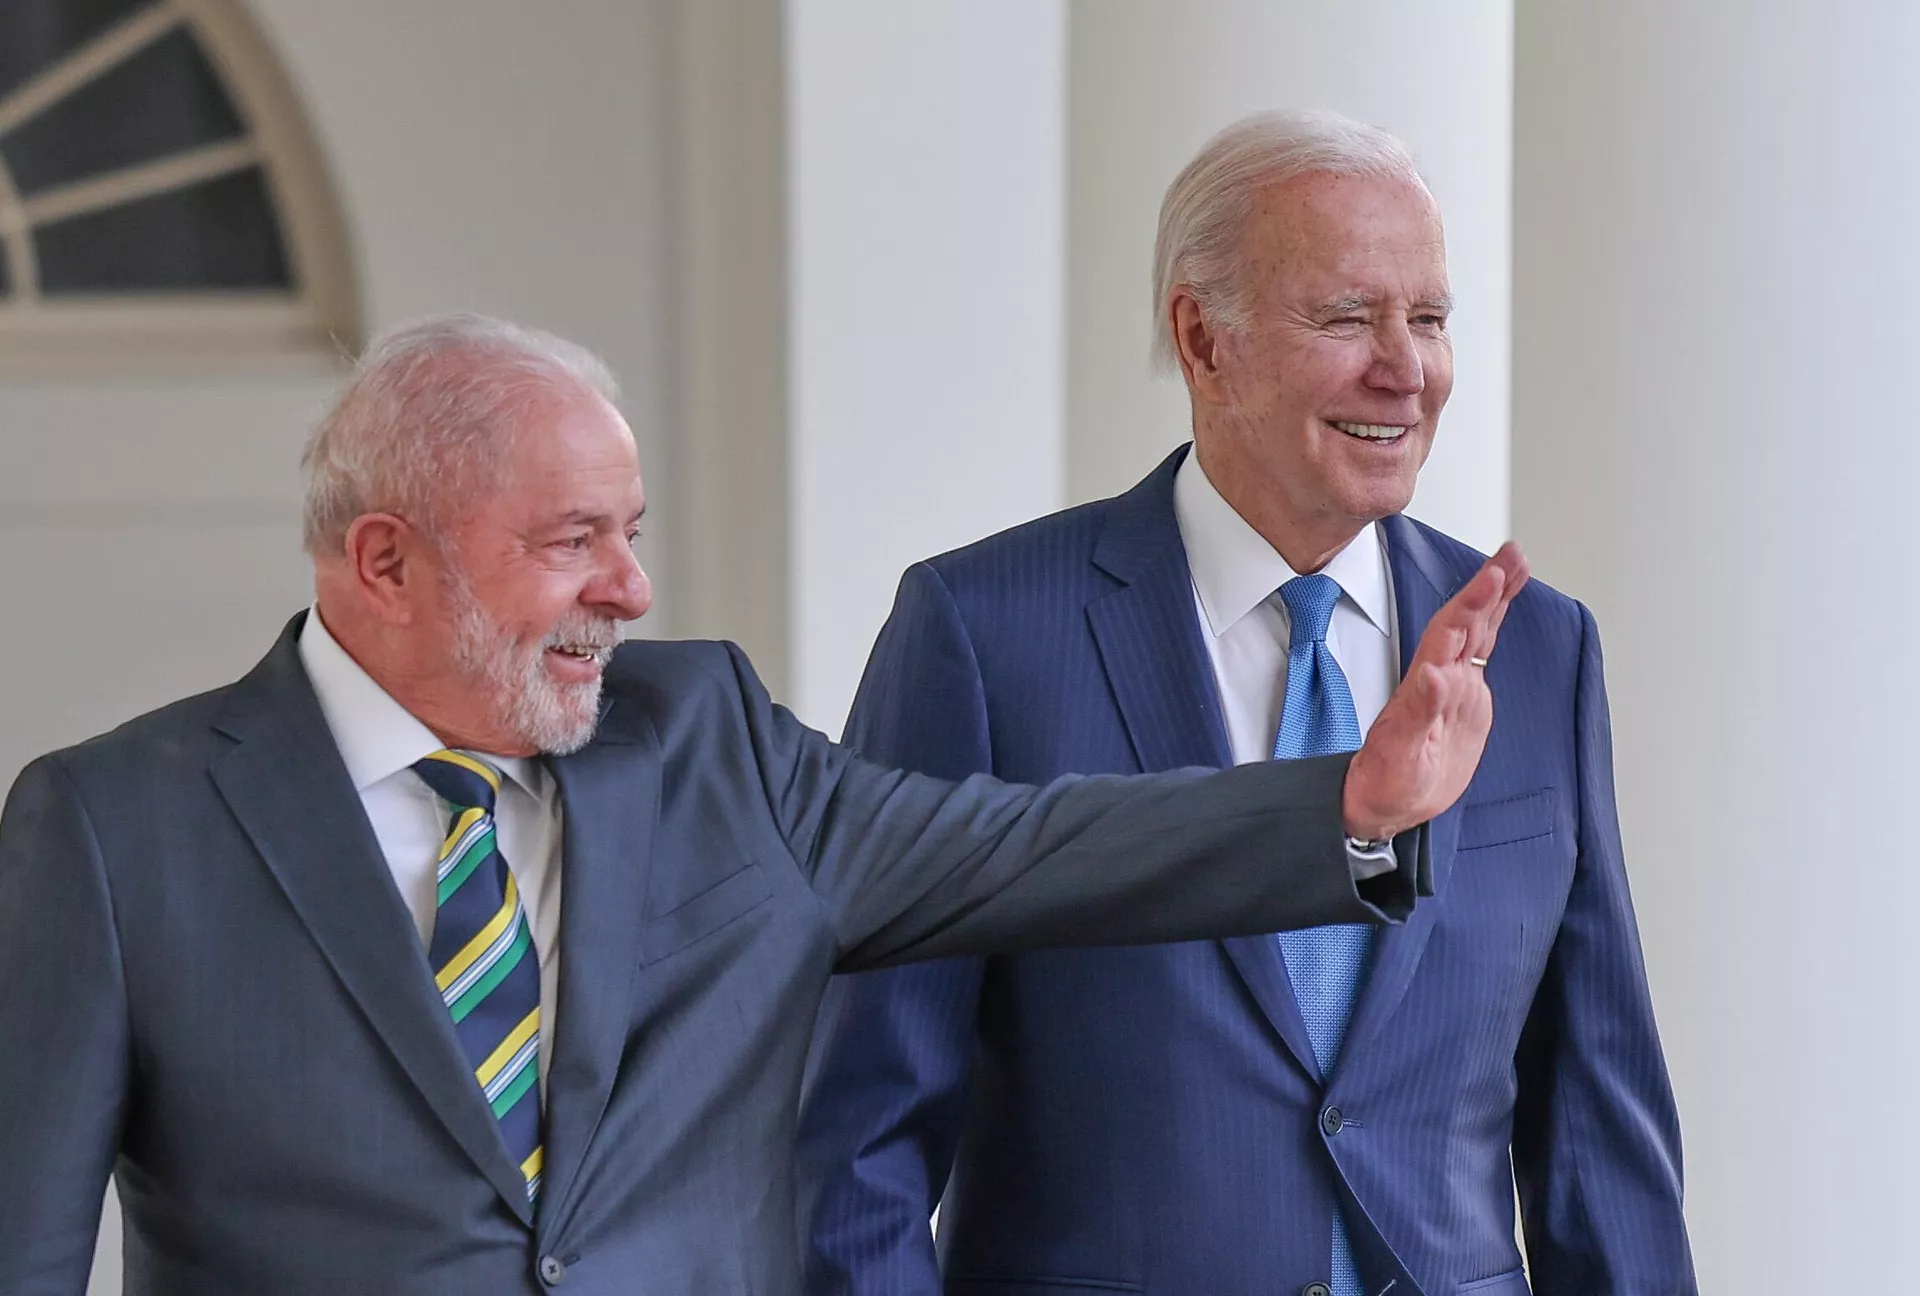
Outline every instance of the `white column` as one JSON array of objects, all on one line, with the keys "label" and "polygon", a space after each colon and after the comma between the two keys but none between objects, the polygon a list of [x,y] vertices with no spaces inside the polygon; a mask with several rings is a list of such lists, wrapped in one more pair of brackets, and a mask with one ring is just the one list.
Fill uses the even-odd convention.
[{"label": "white column", "polygon": [[1331,108],[1390,130],[1409,141],[1444,210],[1455,297],[1456,387],[1412,512],[1482,548],[1497,543],[1507,531],[1509,240],[1513,0],[1462,0],[1438,6],[1394,0],[1348,0],[1339,4],[1276,4],[1266,0],[1074,0],[1071,9],[1069,264],[1069,494],[1080,500],[1124,490],[1190,433],[1186,395],[1177,379],[1152,379],[1149,369],[1151,253],[1159,202],[1166,185],[1206,139],[1231,120],[1260,108]]},{"label": "white column", "polygon": [[1915,1286],[1904,1246],[1920,1203],[1919,1031],[1912,1006],[1920,954],[1912,923],[1920,890],[1908,828],[1920,778],[1910,495],[1919,473],[1913,356],[1920,347],[1920,180],[1914,168],[1913,122],[1920,119],[1920,9],[1896,1],[1813,7],[1776,0],[1622,0],[1521,7],[1516,108],[1515,518],[1542,574],[1593,604],[1607,641],[1623,820],[1642,929],[1687,1140],[1688,1207],[1705,1292],[1903,1291]]},{"label": "white column", "polygon": [[837,734],[901,571],[912,562],[1055,508],[1063,502],[1065,0],[788,0],[790,265],[791,700],[802,719]]}]

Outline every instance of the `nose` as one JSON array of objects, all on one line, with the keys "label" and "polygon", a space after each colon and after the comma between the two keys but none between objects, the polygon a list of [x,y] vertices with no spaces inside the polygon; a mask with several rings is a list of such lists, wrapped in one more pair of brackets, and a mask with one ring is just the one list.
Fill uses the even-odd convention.
[{"label": "nose", "polygon": [[631,547],[622,537],[609,544],[608,559],[595,583],[586,592],[586,600],[622,621],[641,618],[651,606],[652,589],[650,580]]},{"label": "nose", "polygon": [[1411,329],[1405,318],[1384,323],[1376,332],[1373,363],[1369,373],[1371,385],[1400,395],[1411,396],[1420,394],[1426,385],[1423,361]]}]

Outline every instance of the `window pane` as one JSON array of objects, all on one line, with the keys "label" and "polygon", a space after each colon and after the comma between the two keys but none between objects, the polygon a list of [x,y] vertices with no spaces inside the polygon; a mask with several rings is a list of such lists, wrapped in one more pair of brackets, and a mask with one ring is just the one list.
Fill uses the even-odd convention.
[{"label": "window pane", "polygon": [[48,67],[130,14],[153,6],[151,0],[0,0],[0,96],[5,96],[25,80]]},{"label": "window pane", "polygon": [[279,228],[262,172],[254,168],[197,185],[35,229],[42,294],[207,289],[290,288],[291,278]]},{"label": "window pane", "polygon": [[0,138],[0,149],[23,196],[126,166],[151,161],[204,144],[242,136],[242,124],[223,88],[189,34],[182,29],[169,35]]}]

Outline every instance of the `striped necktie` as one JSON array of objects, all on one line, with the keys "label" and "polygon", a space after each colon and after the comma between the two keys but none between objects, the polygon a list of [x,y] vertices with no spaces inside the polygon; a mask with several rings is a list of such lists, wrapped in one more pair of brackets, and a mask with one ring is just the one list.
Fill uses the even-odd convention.
[{"label": "striped necktie", "polygon": [[463,752],[441,750],[413,764],[414,771],[451,808],[451,825],[439,853],[436,919],[428,954],[437,985],[453,1019],[459,1041],[495,1117],[509,1155],[521,1167],[530,1201],[538,1202],[543,1160],[539,1090],[540,976],[538,957],[517,884],[498,847],[494,815],[502,774],[488,763]]},{"label": "striped necktie", "polygon": [[[1291,579],[1278,590],[1289,615],[1289,648],[1285,699],[1274,751],[1275,759],[1295,759],[1358,750],[1362,741],[1349,684],[1325,641],[1341,588],[1325,574]],[[1364,924],[1341,924],[1283,933],[1278,938],[1287,971],[1323,1080],[1330,1082],[1372,944],[1372,927]],[[1342,1212],[1336,1200],[1333,1218],[1331,1296],[1361,1296],[1362,1288]]]}]

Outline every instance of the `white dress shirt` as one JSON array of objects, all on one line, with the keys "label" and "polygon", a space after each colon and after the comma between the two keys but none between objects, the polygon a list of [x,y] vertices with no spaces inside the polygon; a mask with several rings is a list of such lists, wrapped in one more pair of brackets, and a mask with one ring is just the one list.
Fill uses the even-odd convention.
[{"label": "white dress shirt", "polygon": [[[1298,575],[1272,546],[1225,501],[1200,466],[1198,453],[1190,453],[1176,474],[1174,508],[1191,573],[1200,628],[1210,656],[1233,759],[1237,764],[1272,759],[1285,696],[1290,638],[1289,616],[1277,589]],[[1367,733],[1399,680],[1397,630],[1389,569],[1376,524],[1366,527],[1322,569],[1343,591],[1332,615],[1326,643],[1349,683],[1361,734]]]},{"label": "white dress shirt", "polygon": [[[444,746],[430,730],[379,686],[332,637],[315,609],[309,612],[298,643],[301,659],[400,894],[410,913],[424,949],[429,946],[435,920],[438,855],[450,822],[447,808],[410,767]],[[557,988],[561,882],[562,810],[553,780],[539,760],[478,753],[505,773],[495,812],[498,843],[521,894],[540,966],[540,1083],[544,1098],[550,1067]]]}]

